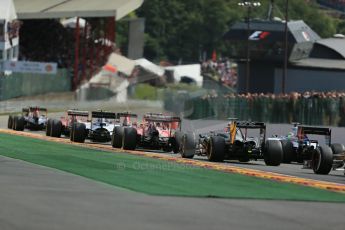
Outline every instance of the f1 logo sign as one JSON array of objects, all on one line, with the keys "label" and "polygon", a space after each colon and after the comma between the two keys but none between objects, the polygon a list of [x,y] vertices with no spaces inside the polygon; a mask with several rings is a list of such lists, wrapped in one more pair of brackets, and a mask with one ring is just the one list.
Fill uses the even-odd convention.
[{"label": "f1 logo sign", "polygon": [[251,36],[250,34],[249,40],[261,40],[266,38],[270,33],[271,32],[261,31],[255,31]]}]

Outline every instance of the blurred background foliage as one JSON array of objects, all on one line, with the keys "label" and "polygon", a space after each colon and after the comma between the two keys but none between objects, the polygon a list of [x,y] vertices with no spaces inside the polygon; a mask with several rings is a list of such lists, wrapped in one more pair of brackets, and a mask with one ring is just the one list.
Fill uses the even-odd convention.
[{"label": "blurred background foliage", "polygon": [[[226,53],[226,48],[222,39],[222,35],[236,22],[244,19],[247,15],[247,10],[237,5],[242,0],[145,0],[143,6],[129,17],[142,17],[146,18],[146,39],[144,56],[149,59],[158,62],[162,60],[167,60],[175,64],[180,63],[186,64],[199,61],[203,57],[209,58],[215,49],[218,55]],[[345,22],[337,13],[320,7],[315,0],[289,0],[289,18],[292,20],[303,20],[315,31],[323,38],[332,36],[337,33],[345,33]],[[270,0],[257,0],[262,6],[252,10],[251,18],[267,19]],[[128,29],[128,21],[124,20],[119,22],[117,26],[118,34],[117,42],[120,47],[124,47],[127,42],[125,33]],[[274,16],[283,19],[285,18],[285,0],[275,1]],[[123,49],[124,55],[127,51]]]}]

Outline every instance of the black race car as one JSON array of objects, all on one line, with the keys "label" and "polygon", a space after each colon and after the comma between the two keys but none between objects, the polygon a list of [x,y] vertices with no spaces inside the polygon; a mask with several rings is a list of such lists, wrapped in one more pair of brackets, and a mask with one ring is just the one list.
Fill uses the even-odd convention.
[{"label": "black race car", "polygon": [[[238,160],[241,162],[247,162],[251,160],[264,159],[266,165],[277,166],[281,163],[283,156],[282,147],[280,141],[274,138],[270,138],[266,139],[266,125],[261,122],[238,121],[233,118],[224,131],[220,132],[212,132],[205,134],[196,135],[195,133],[187,133],[182,136],[180,147],[181,156],[184,158],[192,158],[196,155],[206,155],[209,161],[213,161],[220,162],[224,160]],[[248,137],[248,130],[259,130],[259,137]]]},{"label": "black race car", "polygon": [[22,114],[18,116],[16,116],[10,115],[8,119],[8,128],[11,129],[19,131],[23,131],[25,128],[31,130],[42,130],[46,129],[47,119],[47,110],[46,108],[36,107],[26,107],[22,109]]}]

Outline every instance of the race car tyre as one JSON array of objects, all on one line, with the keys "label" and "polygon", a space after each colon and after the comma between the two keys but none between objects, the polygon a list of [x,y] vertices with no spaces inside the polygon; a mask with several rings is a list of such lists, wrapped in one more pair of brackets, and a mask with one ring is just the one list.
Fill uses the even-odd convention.
[{"label": "race car tyre", "polygon": [[211,136],[210,139],[208,146],[207,152],[207,156],[209,160],[209,161],[216,162],[221,162],[224,160],[225,150],[225,140],[223,137],[217,136]]},{"label": "race car tyre", "polygon": [[19,131],[23,131],[24,129],[25,124],[25,120],[24,117],[22,117],[16,116],[14,119],[14,130]]},{"label": "race car tyre", "polygon": [[174,140],[172,144],[173,152],[176,154],[180,152],[181,143],[182,139],[183,133],[179,131],[176,131],[174,136]]},{"label": "race car tyre", "polygon": [[52,120],[50,119],[47,120],[46,129],[46,136],[51,136],[51,132]]},{"label": "race car tyre", "polygon": [[137,131],[136,129],[131,127],[126,127],[128,128],[124,128],[123,143],[123,149],[128,150],[134,150],[136,148],[137,140]]},{"label": "race car tyre", "polygon": [[327,175],[331,171],[333,164],[333,156],[332,149],[328,146],[319,146],[314,152],[312,159],[312,166],[314,173],[319,174]]},{"label": "race car tyre", "polygon": [[123,136],[124,131],[124,127],[119,126],[115,126],[117,127],[114,127],[112,137],[112,142],[111,140],[112,147],[117,148],[122,148]]},{"label": "race car tyre", "polygon": [[333,155],[341,155],[345,153],[345,146],[343,144],[337,143],[335,143],[331,145],[331,150],[332,148]]},{"label": "race car tyre", "polygon": [[190,158],[190,159],[194,157],[195,153],[195,134],[190,132],[186,132],[188,133],[183,134],[181,138],[180,145],[180,149],[181,157],[184,158]]},{"label": "race car tyre", "polygon": [[287,164],[291,163],[291,162],[294,158],[294,154],[293,143],[291,141],[287,140],[282,140],[279,142],[281,142],[283,153],[283,163],[287,163]]},{"label": "race car tyre", "polygon": [[84,123],[73,123],[72,126],[70,138],[71,141],[80,143],[84,143],[86,138],[86,127]]},{"label": "race car tyre", "polygon": [[13,120],[12,123],[13,121],[12,125],[12,129],[15,130],[15,124],[17,119],[18,121],[18,116],[13,116]]},{"label": "race car tyre", "polygon": [[51,121],[51,136],[54,137],[60,138],[61,137],[62,129],[62,122],[59,120],[55,119]]},{"label": "race car tyre", "polygon": [[8,129],[12,129],[13,127],[13,117],[11,114],[8,119]]},{"label": "race car tyre", "polygon": [[269,166],[279,166],[281,163],[283,159],[283,151],[281,142],[278,140],[267,140],[265,144],[264,159],[265,164]]}]

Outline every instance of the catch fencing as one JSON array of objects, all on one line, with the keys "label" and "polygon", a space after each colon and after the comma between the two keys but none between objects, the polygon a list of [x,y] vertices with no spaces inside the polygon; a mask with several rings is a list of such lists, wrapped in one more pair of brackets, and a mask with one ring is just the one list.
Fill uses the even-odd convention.
[{"label": "catch fencing", "polygon": [[6,100],[12,98],[24,96],[29,96],[48,93],[53,92],[63,92],[71,90],[71,79],[69,73],[66,69],[59,69],[56,74],[45,74],[23,73],[13,73],[10,75],[0,75],[0,100]]},{"label": "catch fencing", "polygon": [[265,97],[249,98],[245,96],[224,96],[218,97],[206,96],[204,97],[197,97],[187,99],[184,104],[185,117],[191,119],[201,119],[205,118],[220,119],[237,118],[241,120],[245,120],[258,121],[272,123],[288,123],[297,122],[302,124],[311,125],[340,126],[345,126],[345,97],[333,97],[323,98],[313,97],[305,98],[303,97],[295,99],[274,97],[276,98]]}]

